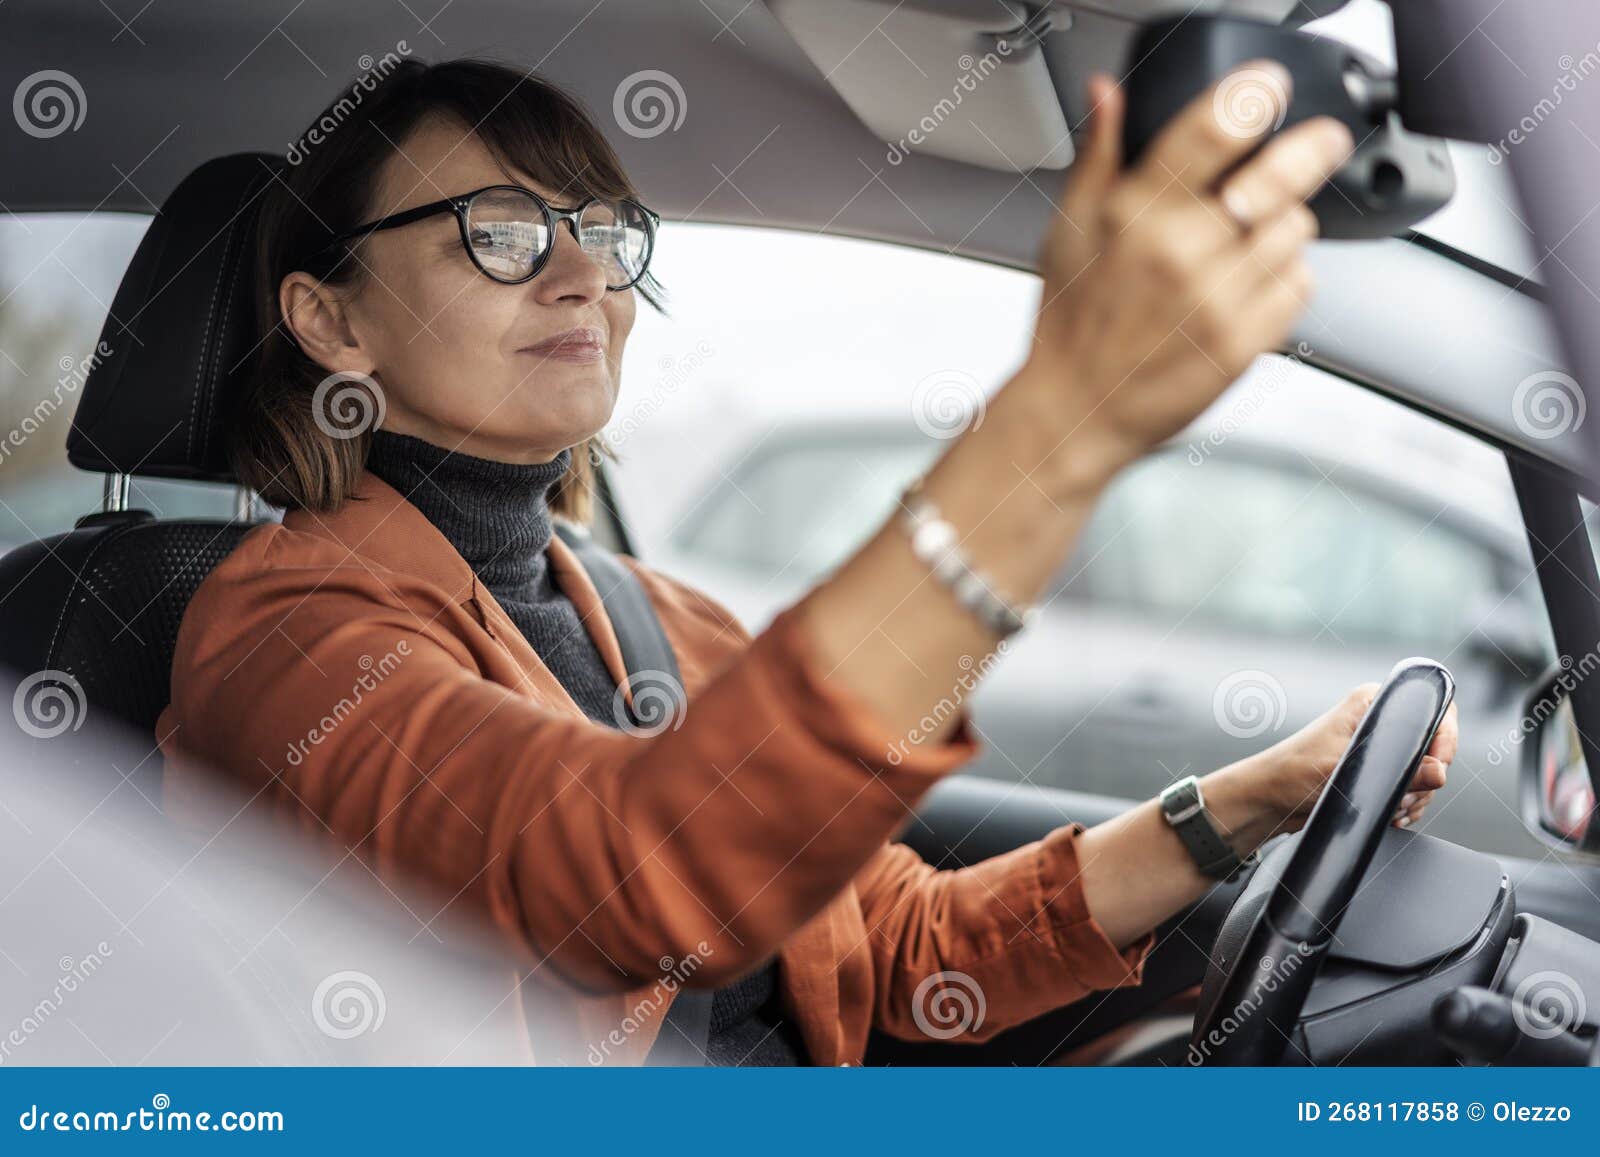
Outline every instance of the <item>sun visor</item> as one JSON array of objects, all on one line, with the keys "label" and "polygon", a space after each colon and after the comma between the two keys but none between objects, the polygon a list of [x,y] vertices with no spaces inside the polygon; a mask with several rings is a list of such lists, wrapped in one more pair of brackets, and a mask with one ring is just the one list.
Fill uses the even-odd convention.
[{"label": "sun visor", "polygon": [[853,112],[885,145],[887,161],[896,165],[912,154],[934,156],[1003,171],[1068,168],[1075,156],[1070,127],[1058,94],[1076,80],[1051,75],[1076,56],[1063,50],[1062,39],[1074,37],[1074,19],[1083,18],[1091,65],[1115,72],[1121,64],[1122,35],[1106,40],[1107,27],[1130,36],[1137,22],[1182,12],[1227,12],[1280,22],[1296,9],[1296,0],[1121,0],[1097,3],[1039,5],[981,0],[768,0],[767,6]]}]

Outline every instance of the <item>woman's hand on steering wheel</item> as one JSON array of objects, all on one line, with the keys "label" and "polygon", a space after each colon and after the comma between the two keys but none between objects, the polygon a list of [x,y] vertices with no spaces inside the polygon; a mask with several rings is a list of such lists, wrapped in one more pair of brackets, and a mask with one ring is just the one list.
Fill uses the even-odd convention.
[{"label": "woman's hand on steering wheel", "polygon": [[[1365,683],[1353,689],[1343,700],[1301,730],[1258,755],[1262,789],[1283,816],[1281,831],[1297,830],[1305,823],[1379,688],[1379,683]],[[1451,704],[1391,821],[1395,826],[1408,827],[1418,821],[1437,790],[1445,787],[1449,765],[1456,754],[1458,739],[1457,711]]]}]

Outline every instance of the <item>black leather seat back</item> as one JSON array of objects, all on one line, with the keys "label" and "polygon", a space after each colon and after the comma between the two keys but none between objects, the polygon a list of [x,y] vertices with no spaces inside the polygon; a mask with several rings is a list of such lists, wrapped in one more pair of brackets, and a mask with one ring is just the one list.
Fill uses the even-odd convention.
[{"label": "black leather seat back", "polygon": [[[170,671],[178,628],[188,603],[200,583],[251,528],[251,524],[220,521],[157,521],[141,510],[17,548],[0,560],[0,624],[0,653],[19,676],[58,671],[78,685],[89,711],[102,711],[147,735],[154,733],[156,719],[169,700]],[[17,709],[27,711],[25,698]]]},{"label": "black leather seat back", "polygon": [[[175,189],[147,231],[118,289],[67,441],[73,465],[99,472],[216,482],[233,482],[227,460],[227,418],[243,384],[256,343],[253,286],[255,212],[281,161],[265,154],[242,154],[207,162]],[[128,725],[151,739],[157,717],[169,700],[171,663],[179,623],[196,588],[252,527],[245,522],[159,520],[142,511],[89,514],[67,533],[27,544],[0,557],[0,659],[21,682],[12,711],[22,731],[39,739],[82,730],[84,723]],[[63,725],[61,711],[81,714]]]}]

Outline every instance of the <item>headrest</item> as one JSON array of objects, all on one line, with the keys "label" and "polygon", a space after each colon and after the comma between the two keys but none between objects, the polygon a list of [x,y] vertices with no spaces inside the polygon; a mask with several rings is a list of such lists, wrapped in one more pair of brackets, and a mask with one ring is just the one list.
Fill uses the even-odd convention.
[{"label": "headrest", "polygon": [[200,166],[171,193],[143,237],[114,297],[67,441],[69,461],[84,470],[231,483],[224,422],[246,378],[255,348],[254,283],[255,223],[261,199],[283,160],[265,153],[243,153],[215,159]]}]

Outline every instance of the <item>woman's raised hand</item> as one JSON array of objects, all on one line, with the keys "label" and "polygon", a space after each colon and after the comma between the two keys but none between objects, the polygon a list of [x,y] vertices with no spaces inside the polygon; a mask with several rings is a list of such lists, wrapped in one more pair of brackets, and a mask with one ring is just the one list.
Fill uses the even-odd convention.
[{"label": "woman's raised hand", "polygon": [[[1280,120],[1289,93],[1289,74],[1275,62],[1256,62],[1236,71],[1194,101],[1154,140],[1136,166],[1123,168],[1123,96],[1106,77],[1091,82],[1092,128],[1040,256],[1043,287],[1033,351],[1022,375],[1054,381],[1074,433],[1061,450],[1111,472],[1181,430],[1260,354],[1280,345],[1308,301],[1312,282],[1302,254],[1316,232],[1316,220],[1305,203],[1348,156],[1353,144],[1348,129],[1329,117],[1310,119],[1282,132],[1249,156]],[[1239,99],[1253,91],[1256,107],[1241,117]]]}]

